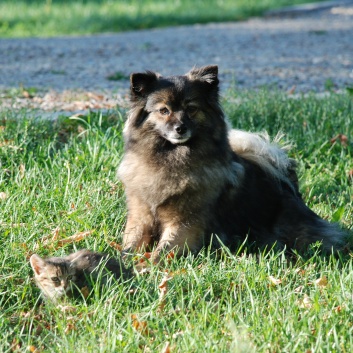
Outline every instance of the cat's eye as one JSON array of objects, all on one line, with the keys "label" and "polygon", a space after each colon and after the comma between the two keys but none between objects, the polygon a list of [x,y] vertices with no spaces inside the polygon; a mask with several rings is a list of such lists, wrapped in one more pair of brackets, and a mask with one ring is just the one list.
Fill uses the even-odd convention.
[{"label": "cat's eye", "polygon": [[199,109],[195,106],[187,106],[186,109],[187,113],[191,115],[195,114],[198,110]]},{"label": "cat's eye", "polygon": [[170,114],[170,112],[168,108],[164,107],[164,108],[159,109],[159,113],[162,115],[166,116]]},{"label": "cat's eye", "polygon": [[73,276],[72,275],[68,275],[70,276],[67,276],[67,280],[72,280]]},{"label": "cat's eye", "polygon": [[57,277],[51,277],[51,280],[56,283],[60,282],[60,279]]}]

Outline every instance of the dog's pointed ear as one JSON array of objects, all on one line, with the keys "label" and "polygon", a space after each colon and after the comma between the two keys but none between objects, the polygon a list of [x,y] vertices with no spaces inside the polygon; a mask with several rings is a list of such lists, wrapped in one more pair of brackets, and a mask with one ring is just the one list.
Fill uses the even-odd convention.
[{"label": "dog's pointed ear", "polygon": [[154,85],[158,79],[160,75],[150,71],[145,72],[147,73],[132,73],[130,77],[130,90],[132,98],[134,98],[145,97],[152,89]]},{"label": "dog's pointed ear", "polygon": [[213,87],[217,87],[219,82],[218,77],[218,66],[216,65],[209,65],[211,66],[206,66],[199,68],[195,68],[190,71],[187,75],[191,80],[198,80],[207,83]]}]

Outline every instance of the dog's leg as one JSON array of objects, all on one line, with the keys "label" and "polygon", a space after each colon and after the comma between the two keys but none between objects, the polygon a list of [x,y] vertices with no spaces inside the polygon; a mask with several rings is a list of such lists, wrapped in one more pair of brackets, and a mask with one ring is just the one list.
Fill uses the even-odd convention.
[{"label": "dog's leg", "polygon": [[148,206],[135,197],[130,195],[128,198],[128,216],[123,238],[123,246],[124,252],[138,251],[146,251],[146,250],[152,242],[152,231],[154,219],[152,214]]},{"label": "dog's leg", "polygon": [[153,262],[158,262],[162,252],[166,252],[173,251],[175,255],[179,255],[186,254],[188,251],[195,252],[200,250],[203,244],[205,228],[202,215],[198,214],[194,219],[190,219],[184,215],[179,213],[178,210],[173,210],[171,207],[160,209],[158,213],[159,220],[162,226],[162,233],[156,249],[152,255]]}]

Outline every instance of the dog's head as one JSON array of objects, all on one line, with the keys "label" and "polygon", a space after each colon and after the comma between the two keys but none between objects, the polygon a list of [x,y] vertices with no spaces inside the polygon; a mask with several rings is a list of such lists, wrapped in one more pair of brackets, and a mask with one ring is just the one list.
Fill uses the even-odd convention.
[{"label": "dog's head", "polygon": [[218,66],[207,66],[200,68],[195,68],[185,75],[179,76],[163,77],[158,74],[152,72],[140,73],[133,73],[130,78],[130,97],[132,105],[128,125],[137,128],[143,127],[147,131],[152,131],[171,143],[175,145],[180,144],[185,144],[195,136],[205,131],[205,129],[212,130],[215,124],[214,119],[220,120],[224,121],[222,111],[219,105],[218,88]]}]

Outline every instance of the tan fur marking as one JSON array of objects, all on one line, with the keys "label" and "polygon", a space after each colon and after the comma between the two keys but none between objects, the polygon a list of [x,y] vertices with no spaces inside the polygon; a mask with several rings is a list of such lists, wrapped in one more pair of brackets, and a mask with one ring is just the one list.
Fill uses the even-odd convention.
[{"label": "tan fur marking", "polygon": [[140,199],[131,194],[128,199],[128,209],[129,209],[127,221],[123,239],[123,249],[131,249],[145,251],[152,242],[152,230],[151,226],[153,223],[153,217],[148,206],[144,204]]}]

